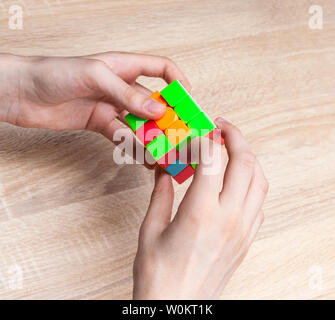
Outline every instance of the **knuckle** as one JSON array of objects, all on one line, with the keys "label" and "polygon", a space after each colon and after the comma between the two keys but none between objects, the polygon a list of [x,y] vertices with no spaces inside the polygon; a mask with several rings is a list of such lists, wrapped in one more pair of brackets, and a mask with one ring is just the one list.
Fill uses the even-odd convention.
[{"label": "knuckle", "polygon": [[269,184],[268,180],[264,178],[261,183],[260,185],[261,189],[265,195],[266,194],[267,194],[269,190]]},{"label": "knuckle", "polygon": [[141,224],[139,230],[140,239],[141,241],[143,237],[146,233],[147,229],[147,219],[145,218]]},{"label": "knuckle", "polygon": [[162,70],[160,76],[165,79],[166,79],[171,72],[175,67],[176,66],[174,62],[169,58],[164,56],[161,57]]},{"label": "knuckle", "polygon": [[260,220],[260,224],[262,225],[265,219],[264,213],[262,210],[259,214]]},{"label": "knuckle", "polygon": [[238,231],[241,225],[241,220],[239,211],[235,213],[231,213],[227,218],[225,222],[225,232],[229,235],[234,236]]},{"label": "knuckle", "polygon": [[197,230],[206,229],[210,226],[215,225],[216,221],[218,220],[213,217],[213,211],[214,213],[217,209],[213,206],[207,206],[209,207],[205,208],[200,212],[196,210],[188,214],[188,219],[189,223],[193,226],[192,230]]},{"label": "knuckle", "polygon": [[253,169],[255,164],[256,159],[255,155],[251,152],[250,151],[246,151],[242,153],[239,160],[242,167],[243,167],[247,169]]},{"label": "knuckle", "polygon": [[200,226],[202,222],[202,215],[194,213],[188,216],[189,223],[194,227],[196,226]]},{"label": "knuckle", "polygon": [[200,212],[196,211],[192,212],[189,213],[188,217],[191,224],[195,227],[199,226],[199,227],[204,225],[205,224],[206,224],[210,221],[206,219],[209,215],[208,214],[209,209],[207,209]]},{"label": "knuckle", "polygon": [[162,59],[165,65],[168,66],[174,66],[175,64],[173,60],[168,57],[164,56],[163,55]]},{"label": "knuckle", "polygon": [[92,59],[88,62],[88,71],[95,74],[99,74],[104,71],[107,66],[106,65],[103,61],[94,59]]},{"label": "knuckle", "polygon": [[129,86],[128,85],[124,92],[124,97],[126,102],[129,103],[133,103],[135,99],[136,101],[137,92],[133,87]]}]

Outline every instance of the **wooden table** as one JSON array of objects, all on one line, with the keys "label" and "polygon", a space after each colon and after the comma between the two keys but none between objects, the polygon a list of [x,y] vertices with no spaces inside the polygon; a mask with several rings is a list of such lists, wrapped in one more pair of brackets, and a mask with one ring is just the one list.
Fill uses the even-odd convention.
[{"label": "wooden table", "polygon": [[[28,55],[80,55],[111,50],[131,51],[169,56],[178,63],[192,82],[194,96],[213,118],[220,114],[240,127],[263,165],[270,184],[270,191],[264,208],[266,220],[247,257],[226,288],[221,298],[301,298],[324,299],[335,298],[335,3],[331,0],[316,1],[323,8],[323,30],[310,29],[308,22],[311,16],[308,11],[313,1],[270,0],[148,1],[67,0],[31,1],[15,1],[23,7],[23,30],[9,30],[8,25],[8,10],[13,1],[2,1],[0,5],[0,51]],[[91,132],[57,132],[46,130],[31,130],[0,124],[0,298],[107,299],[130,298],[132,289],[132,265],[137,245],[138,229],[146,210],[153,184],[153,174],[139,165],[117,165],[113,163],[113,145],[103,137]],[[153,89],[161,89],[164,84],[160,80],[143,79],[142,83]],[[186,188],[186,184],[176,187],[176,207]]]}]

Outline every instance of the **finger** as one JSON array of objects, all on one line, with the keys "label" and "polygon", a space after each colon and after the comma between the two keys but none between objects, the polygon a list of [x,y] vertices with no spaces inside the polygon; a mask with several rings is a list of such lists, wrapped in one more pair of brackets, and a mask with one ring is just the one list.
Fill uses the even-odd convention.
[{"label": "finger", "polygon": [[104,62],[117,74],[122,74],[122,70],[118,70],[118,66],[123,64],[125,59],[127,60],[127,64],[140,69],[139,74],[144,76],[153,77],[159,77],[163,79],[168,83],[169,83],[177,79],[183,84],[187,91],[191,91],[191,87],[190,83],[184,74],[176,64],[170,59],[166,57],[160,56],[142,54],[138,54],[123,52],[107,52],[105,53],[87,56],[87,58],[99,59]]},{"label": "finger", "polygon": [[[123,150],[138,163],[142,164],[151,170],[154,166],[152,161],[148,161],[148,157],[146,155],[146,151],[144,147],[134,136],[132,131],[123,125],[115,119],[117,114],[113,106],[105,102],[99,101],[93,110],[91,115],[88,120],[85,129],[90,130],[101,133],[103,135],[117,146],[123,143]],[[128,144],[128,148],[126,144]]]},{"label": "finger", "polygon": [[[144,94],[148,96],[151,96],[153,92],[148,89],[142,85],[136,82],[131,86],[133,87]],[[129,114],[130,113],[126,110],[122,110],[119,112],[118,119],[127,126],[129,127],[129,125],[125,118],[127,114]]]},{"label": "finger", "polygon": [[[217,195],[217,198],[219,198],[219,194],[222,188],[222,183],[226,165],[227,159],[225,149],[219,144],[212,140],[205,138],[203,138],[190,143],[192,149],[198,142],[199,146],[199,151],[200,157],[194,177],[190,188],[195,190],[195,192],[199,192],[205,188],[210,191]],[[190,152],[193,153],[193,150]]]},{"label": "finger", "polygon": [[[140,150],[140,152],[141,156],[144,151],[144,165],[148,168],[153,170],[156,166],[156,162],[155,160],[150,153],[146,148],[144,148],[143,144],[138,141],[134,138],[136,142],[134,153],[136,150]],[[146,95],[149,96],[153,93],[151,91],[142,85],[136,82],[132,85],[132,86]],[[123,111],[119,112],[118,119],[119,121],[129,127],[128,123],[125,119],[126,115],[130,113],[126,110],[121,110]],[[140,160],[138,156],[133,158],[136,159],[134,160],[139,161]]]},{"label": "finger", "polygon": [[[151,91],[142,85],[136,82],[131,86],[133,87],[144,94],[148,96],[150,96],[152,93],[152,91]],[[127,126],[129,127],[129,125],[127,121],[125,119],[126,115],[130,113],[126,110],[122,110],[119,112],[118,119]]]},{"label": "finger", "polygon": [[147,88],[137,82],[135,82],[132,86],[139,91],[148,96],[151,96],[153,92]]},{"label": "finger", "polygon": [[160,168],[157,166],[155,174],[155,184],[154,189],[152,193],[150,204],[145,218],[142,225],[141,230],[142,236],[149,238],[155,237],[162,233],[166,227],[170,224],[171,220],[172,210],[174,197],[174,193],[172,181],[170,176]]},{"label": "finger", "polygon": [[137,63],[141,64],[142,68],[142,75],[150,77],[159,77],[163,79],[168,83],[170,83],[175,80],[179,80],[183,85],[187,91],[191,91],[191,85],[189,81],[181,70],[174,61],[166,57],[149,55],[142,55],[140,54],[133,57],[135,58]]},{"label": "finger", "polygon": [[86,127],[85,125],[85,130],[89,130],[101,133],[104,129],[114,122],[118,115],[115,108],[112,104],[109,103],[104,101],[99,100],[97,101],[91,101],[92,112],[87,120]]},{"label": "finger", "polygon": [[218,118],[216,122],[218,127],[222,131],[229,159],[225,174],[224,176],[223,187],[220,197],[221,201],[225,199],[229,199],[229,202],[233,208],[237,208],[239,209],[243,206],[254,171],[255,161],[255,157],[251,152],[249,146],[239,130],[234,126],[221,118]]},{"label": "finger", "polygon": [[265,198],[268,191],[269,186],[268,182],[265,177],[262,169],[257,159],[256,161],[254,175],[251,182],[246,199],[244,206],[245,210],[243,211],[247,212],[247,218],[252,222],[261,209]]},{"label": "finger", "polygon": [[104,62],[98,60],[82,59],[86,61],[86,77],[87,85],[93,89],[103,93],[108,100],[118,107],[122,108],[142,118],[149,119],[158,119],[164,114],[166,106],[157,102],[128,84],[116,75]]}]

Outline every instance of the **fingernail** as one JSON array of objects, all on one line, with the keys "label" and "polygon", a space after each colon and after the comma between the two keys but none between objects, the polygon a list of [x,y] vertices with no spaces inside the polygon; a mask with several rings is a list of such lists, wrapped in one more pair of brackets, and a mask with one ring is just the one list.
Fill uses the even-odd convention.
[{"label": "fingernail", "polygon": [[148,99],[145,103],[145,105],[144,106],[147,111],[153,115],[162,114],[164,112],[165,108],[166,107],[162,104],[155,101],[151,99]]},{"label": "fingernail", "polygon": [[215,123],[217,127],[221,127],[222,125],[227,124],[230,122],[226,120],[221,117],[219,117],[215,119]]},{"label": "fingernail", "polygon": [[215,119],[217,120],[216,121],[220,123],[225,123],[229,122],[221,117],[219,117]]}]

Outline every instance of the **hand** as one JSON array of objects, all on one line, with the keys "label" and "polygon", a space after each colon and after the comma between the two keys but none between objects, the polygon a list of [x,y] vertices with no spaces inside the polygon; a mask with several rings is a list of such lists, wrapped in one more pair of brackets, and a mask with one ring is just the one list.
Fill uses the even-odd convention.
[{"label": "hand", "polygon": [[268,189],[268,185],[259,163],[251,152],[246,142],[238,129],[229,123],[219,118],[217,122],[218,128],[222,130],[229,159],[228,164],[224,147],[214,143],[211,147],[211,165],[216,165],[219,173],[215,175],[206,175],[206,170],[210,164],[207,158],[205,163],[203,153],[192,182],[184,197],[175,216],[171,223],[171,218],[173,202],[173,187],[170,176],[162,172],[156,174],[155,185],[148,211],[140,230],[138,250],[134,265],[134,299],[212,299],[219,298],[222,291],[234,272],[243,260],[263,221],[264,217],[261,207]]},{"label": "hand", "polygon": [[5,121],[23,127],[31,127],[46,128],[58,130],[69,130],[86,129],[100,132],[112,141],[114,132],[123,126],[114,119],[121,118],[129,111],[143,118],[156,119],[164,114],[165,106],[148,97],[152,93],[137,83],[136,79],[141,75],[152,77],[160,77],[168,82],[179,79],[189,91],[191,85],[176,65],[170,59],[163,57],[137,54],[113,52],[109,52],[90,56],[70,58],[40,57],[23,57],[4,54],[0,55],[0,121]]}]

